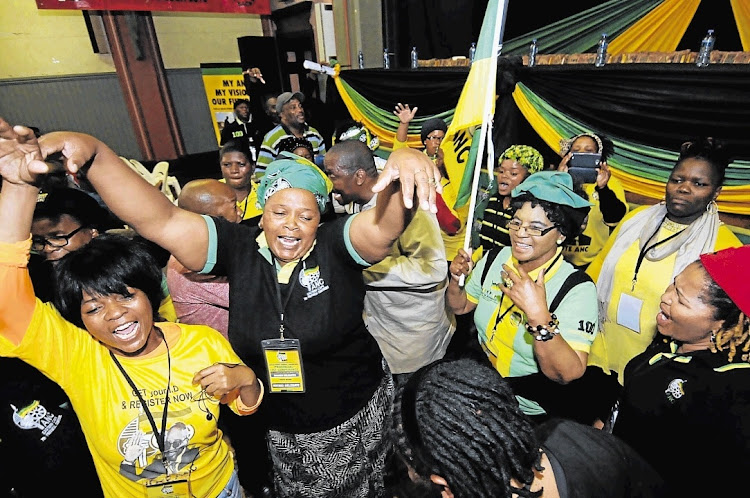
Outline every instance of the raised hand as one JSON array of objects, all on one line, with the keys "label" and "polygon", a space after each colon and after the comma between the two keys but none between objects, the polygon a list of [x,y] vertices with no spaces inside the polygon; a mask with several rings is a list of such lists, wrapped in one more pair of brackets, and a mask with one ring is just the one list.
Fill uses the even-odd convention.
[{"label": "raised hand", "polygon": [[395,109],[393,112],[399,119],[400,123],[405,124],[410,123],[413,119],[418,109],[418,107],[411,109],[409,105],[407,104],[398,103],[395,107]]},{"label": "raised hand", "polygon": [[600,189],[606,187],[611,176],[611,173],[607,164],[606,161],[602,161],[597,169],[597,173],[596,186]]},{"label": "raised hand", "polygon": [[543,317],[549,313],[546,298],[546,291],[544,283],[544,279],[545,269],[541,270],[536,280],[533,280],[523,268],[518,268],[518,273],[504,263],[502,266],[503,270],[501,283],[503,291],[519,309],[525,313],[530,322],[534,321],[534,318]]},{"label": "raised hand", "polygon": [[436,214],[437,210],[436,201],[436,193],[442,192],[442,187],[440,182],[441,174],[437,166],[423,152],[408,148],[401,148],[391,153],[384,168],[372,190],[377,193],[393,182],[399,179],[404,206],[408,209],[412,209],[415,190],[421,208]]},{"label": "raised hand", "polygon": [[10,183],[24,185],[34,185],[39,176],[49,172],[50,168],[43,160],[43,156],[36,137],[32,130],[23,126],[12,126],[0,116],[0,174],[4,180]]}]

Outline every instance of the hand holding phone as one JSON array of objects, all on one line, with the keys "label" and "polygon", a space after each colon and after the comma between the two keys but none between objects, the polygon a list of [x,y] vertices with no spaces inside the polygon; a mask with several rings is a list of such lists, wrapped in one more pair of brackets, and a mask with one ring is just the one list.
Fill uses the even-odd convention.
[{"label": "hand holding phone", "polygon": [[576,182],[583,184],[596,182],[598,173],[597,169],[601,162],[601,153],[584,153],[574,152],[571,156],[567,164],[569,172]]}]

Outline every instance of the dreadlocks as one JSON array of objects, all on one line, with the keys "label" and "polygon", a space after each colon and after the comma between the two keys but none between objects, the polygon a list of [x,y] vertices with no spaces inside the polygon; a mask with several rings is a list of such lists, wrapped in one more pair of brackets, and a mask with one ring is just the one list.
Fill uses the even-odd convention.
[{"label": "dreadlocks", "polygon": [[[725,320],[722,329],[718,331],[712,339],[710,347],[712,352],[725,354],[729,363],[733,362],[736,358],[743,362],[747,362],[750,358],[750,320],[720,286],[706,273],[707,280],[705,303],[715,308],[714,319]],[[737,358],[738,351],[743,353]]]},{"label": "dreadlocks", "polygon": [[533,493],[525,486],[523,490],[511,487],[510,482],[512,478],[529,486],[534,480],[534,468],[539,469],[540,447],[531,422],[520,410],[516,399],[507,383],[494,369],[472,359],[438,360],[420,369],[397,392],[394,403],[393,429],[396,452],[421,476],[439,475],[445,478],[456,497],[510,497],[513,493],[527,497],[541,496],[541,491]]}]

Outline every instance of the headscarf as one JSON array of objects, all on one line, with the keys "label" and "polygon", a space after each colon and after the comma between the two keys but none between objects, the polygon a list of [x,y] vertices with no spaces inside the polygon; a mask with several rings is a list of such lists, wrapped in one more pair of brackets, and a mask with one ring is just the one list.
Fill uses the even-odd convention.
[{"label": "headscarf", "polygon": [[[667,215],[667,209],[664,203],[651,206],[622,223],[618,233],[603,263],[596,283],[599,306],[600,331],[607,317],[607,307],[611,297],[616,266],[622,256],[631,245],[637,242],[641,252],[649,240],[660,228]],[[645,259],[652,261],[659,261],[676,253],[672,275],[672,279],[703,253],[713,252],[720,224],[718,210],[709,209],[674,238],[659,246],[645,252]]]},{"label": "headscarf", "polygon": [[568,139],[561,139],[559,143],[560,145],[560,155],[565,156],[569,152],[572,145],[577,139],[585,136],[590,138],[596,142],[598,147],[596,152],[602,154],[604,153],[604,146],[601,138],[597,135],[593,133],[583,133],[574,136]]},{"label": "headscarf", "polygon": [[333,185],[326,175],[317,167],[306,160],[287,152],[283,152],[278,156],[282,158],[271,162],[261,180],[257,190],[258,204],[262,210],[265,206],[266,202],[274,193],[287,188],[297,188],[306,190],[313,193],[321,213],[325,211]]},{"label": "headscarf", "polygon": [[447,131],[447,126],[444,120],[439,118],[430,118],[424,122],[421,128],[421,140],[423,144],[426,141],[428,136],[432,131],[439,130],[443,131],[445,134]]},{"label": "headscarf", "polygon": [[286,151],[287,152],[293,153],[293,151],[300,147],[306,148],[310,153],[313,158],[315,154],[314,147],[310,141],[304,138],[300,138],[292,135],[282,139],[277,146],[277,151],[280,152]]},{"label": "headscarf", "polygon": [[538,172],[544,169],[544,160],[540,152],[531,146],[523,145],[512,145],[505,150],[500,156],[498,160],[499,165],[503,160],[508,159],[515,161],[524,166],[530,174]]}]

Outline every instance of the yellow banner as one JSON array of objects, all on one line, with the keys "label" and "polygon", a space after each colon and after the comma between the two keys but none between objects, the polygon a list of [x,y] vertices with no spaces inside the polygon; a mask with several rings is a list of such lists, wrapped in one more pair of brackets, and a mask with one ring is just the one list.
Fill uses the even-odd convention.
[{"label": "yellow banner", "polygon": [[241,66],[237,64],[201,64],[202,76],[208,104],[218,145],[220,138],[221,132],[225,123],[233,120],[233,108],[235,101],[249,98],[246,92]]}]

